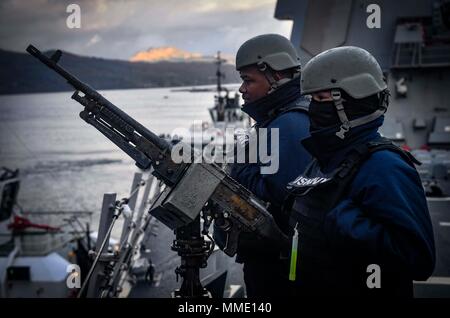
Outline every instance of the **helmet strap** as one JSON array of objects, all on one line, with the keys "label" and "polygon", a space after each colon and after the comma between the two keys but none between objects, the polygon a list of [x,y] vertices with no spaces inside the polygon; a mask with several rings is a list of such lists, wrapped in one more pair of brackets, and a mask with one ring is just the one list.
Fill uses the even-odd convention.
[{"label": "helmet strap", "polygon": [[[331,91],[334,104],[337,111],[338,116],[341,122],[340,130],[335,135],[341,139],[345,139],[345,134],[352,128],[363,125],[372,121],[383,115],[387,109],[387,99],[384,95],[381,99],[380,97],[381,102],[380,109],[365,116],[357,118],[351,121],[349,121],[347,116],[344,110],[342,97],[340,91],[335,89]],[[385,95],[388,96],[388,93]]]},{"label": "helmet strap", "polygon": [[264,75],[268,82],[271,88],[268,93],[269,94],[275,91],[278,87],[279,86],[272,73],[266,63],[262,62],[261,62],[257,64],[259,71],[261,71]]},{"label": "helmet strap", "polygon": [[340,129],[336,134],[340,139],[344,139],[345,137],[345,133],[349,131],[350,127],[350,123],[344,110],[343,102],[340,91],[338,90],[332,90],[331,93],[334,105],[341,123]]},{"label": "helmet strap", "polygon": [[[272,70],[269,68],[267,64],[263,62],[259,62],[258,64],[257,62],[258,69],[263,73],[267,80],[271,88],[268,92],[268,95],[272,93],[282,85],[292,80],[291,78],[283,78],[277,81],[274,77],[273,74]],[[301,73],[299,71],[293,78],[297,77]]]},{"label": "helmet strap", "polygon": [[379,93],[380,107],[380,108],[384,109],[388,109],[387,108],[389,104],[389,99],[390,93],[388,89],[385,89]]}]

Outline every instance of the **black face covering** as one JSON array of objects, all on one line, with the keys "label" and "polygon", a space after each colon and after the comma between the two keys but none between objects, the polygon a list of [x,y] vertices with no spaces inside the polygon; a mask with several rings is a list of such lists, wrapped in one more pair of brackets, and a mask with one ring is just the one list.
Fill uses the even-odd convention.
[{"label": "black face covering", "polygon": [[342,92],[342,98],[344,99],[343,103],[345,111],[349,119],[350,120],[367,115],[375,111],[380,108],[380,100],[377,94],[372,95],[365,98],[359,99],[355,99],[350,96],[344,92]]},{"label": "black face covering", "polygon": [[315,101],[313,98],[310,103],[309,109],[310,121],[310,130],[311,132],[319,130],[328,127],[334,126],[340,123],[333,101],[321,102]]},{"label": "black face covering", "polygon": [[[318,102],[312,99],[309,107],[310,123],[310,130],[311,132],[326,128],[333,126],[340,125],[340,121],[333,101]],[[341,91],[343,102],[345,112],[349,120],[350,120],[367,115],[375,111],[379,108],[379,99],[376,94],[362,99],[354,99],[344,92]]]}]

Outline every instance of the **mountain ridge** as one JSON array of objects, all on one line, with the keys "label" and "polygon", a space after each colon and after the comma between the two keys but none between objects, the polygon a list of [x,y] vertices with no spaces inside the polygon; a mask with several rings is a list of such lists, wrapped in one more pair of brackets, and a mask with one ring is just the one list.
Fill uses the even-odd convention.
[{"label": "mountain ridge", "polygon": [[[144,62],[132,62],[124,60],[116,60],[78,55],[63,51],[59,64],[84,82],[99,90],[104,89],[119,89],[165,87],[188,86],[214,84],[216,80],[215,75],[217,66],[213,63],[200,62],[196,61],[184,62],[161,61],[152,63]],[[0,49],[0,90],[0,94],[11,94],[67,91],[72,89],[61,77],[27,53],[14,52]],[[239,75],[235,70],[235,66],[230,64],[224,64],[221,71],[226,75],[222,83],[236,83],[240,81]],[[54,50],[43,53],[49,56]]]}]

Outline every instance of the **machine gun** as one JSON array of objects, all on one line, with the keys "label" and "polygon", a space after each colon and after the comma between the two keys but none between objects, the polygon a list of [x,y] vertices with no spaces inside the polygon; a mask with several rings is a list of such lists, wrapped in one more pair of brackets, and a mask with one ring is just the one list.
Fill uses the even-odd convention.
[{"label": "machine gun", "polygon": [[164,190],[149,211],[156,218],[175,232],[176,238],[172,247],[181,257],[181,267],[176,271],[183,279],[181,289],[176,291],[174,297],[196,297],[207,295],[199,280],[199,268],[205,267],[212,243],[204,240],[200,228],[200,215],[201,211],[211,219],[217,219],[227,235],[226,245],[223,250],[229,256],[235,255],[240,231],[253,232],[262,237],[270,239],[275,244],[284,247],[290,244],[287,236],[279,229],[270,213],[266,209],[264,203],[230,177],[215,163],[196,163],[194,159],[189,162],[175,163],[171,156],[173,144],[159,137],[117,107],[88,85],[82,82],[58,64],[63,52],[58,50],[49,58],[33,46],[29,44],[27,51],[61,76],[76,90],[71,97],[85,107],[80,113],[80,117],[89,124],[93,126],[131,157],[139,168],[145,170],[153,167],[153,175],[165,184]]}]

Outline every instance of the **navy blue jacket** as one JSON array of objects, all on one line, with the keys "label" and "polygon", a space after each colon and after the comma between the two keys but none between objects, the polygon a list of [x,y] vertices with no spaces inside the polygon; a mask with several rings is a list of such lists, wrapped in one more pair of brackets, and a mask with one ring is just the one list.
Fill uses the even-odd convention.
[{"label": "navy blue jacket", "polygon": [[[300,96],[300,82],[298,78],[285,84],[274,92],[253,103],[245,104],[243,110],[255,120],[257,129],[268,128],[267,141],[267,148],[271,153],[271,128],[279,129],[279,145],[278,149],[279,167],[274,174],[261,174],[262,164],[258,159],[258,163],[235,164],[231,172],[233,178],[261,199],[270,203],[269,211],[273,216],[279,227],[285,232],[289,232],[288,223],[288,216],[280,212],[284,200],[287,195],[286,184],[303,171],[312,158],[300,141],[309,135],[309,118],[306,110],[309,103],[305,98]],[[270,248],[270,242],[263,242],[257,239],[254,234],[241,233],[237,254],[237,262],[243,262],[249,258],[268,257],[279,258],[280,252],[278,248]],[[303,107],[303,110],[297,109]]]},{"label": "navy blue jacket", "polygon": [[[327,214],[324,225],[324,232],[333,250],[338,251],[351,258],[361,258],[372,260],[391,275],[404,277],[412,289],[412,280],[425,280],[433,273],[435,262],[435,249],[433,231],[425,195],[420,178],[416,170],[401,158],[400,154],[387,150],[381,150],[371,155],[363,164],[352,182],[347,196],[331,211]],[[381,138],[376,129],[384,122],[382,117],[374,122],[355,128],[343,142],[329,136],[312,133],[310,141],[304,141],[305,146],[319,161],[323,172],[331,171],[335,169],[352,147],[359,143]]]},{"label": "navy blue jacket", "polygon": [[268,149],[272,149],[270,144],[271,138],[270,129],[275,128],[279,129],[279,167],[278,172],[271,174],[261,174],[260,168],[262,164],[258,163],[247,164],[243,167],[239,169],[233,169],[231,175],[235,179],[264,201],[269,202],[280,207],[286,195],[286,185],[302,172],[310,161],[311,156],[304,148],[300,141],[309,135],[309,119],[306,113],[298,111],[291,111],[282,114],[266,125],[260,128],[268,128]]},{"label": "navy blue jacket", "polygon": [[384,265],[394,270],[409,270],[408,276],[416,280],[428,279],[434,269],[435,257],[435,251],[432,227],[423,188],[417,171],[409,165],[396,153],[386,150],[382,150],[373,154],[362,166],[351,185],[349,195],[327,215],[325,222],[325,232],[328,238],[335,248],[349,253],[356,253],[361,257],[365,256],[369,259],[380,260],[382,270]]}]

